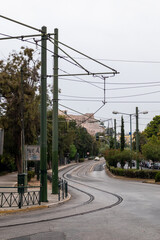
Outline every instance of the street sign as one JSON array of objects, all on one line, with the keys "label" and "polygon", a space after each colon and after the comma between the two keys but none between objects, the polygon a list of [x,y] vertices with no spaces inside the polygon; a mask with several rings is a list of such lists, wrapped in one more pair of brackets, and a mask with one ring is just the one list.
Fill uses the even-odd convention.
[{"label": "street sign", "polygon": [[40,161],[40,146],[38,145],[25,145],[25,160],[30,161]]}]

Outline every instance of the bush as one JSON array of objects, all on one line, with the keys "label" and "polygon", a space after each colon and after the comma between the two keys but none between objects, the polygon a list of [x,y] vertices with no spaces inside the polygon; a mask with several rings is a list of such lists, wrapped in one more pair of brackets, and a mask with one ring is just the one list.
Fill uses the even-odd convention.
[{"label": "bush", "polygon": [[156,176],[155,177],[155,182],[160,182],[160,172],[157,172]]},{"label": "bush", "polygon": [[111,150],[106,150],[105,154],[104,155],[105,158],[109,165],[115,167],[116,169],[118,161],[120,163],[122,168],[124,168],[126,162],[128,162],[131,167],[131,159],[135,159],[142,160],[143,158],[144,157],[140,154],[132,151],[132,153],[130,150],[126,150],[126,149],[122,151],[115,149],[109,149]]},{"label": "bush", "polygon": [[125,169],[110,167],[110,171],[115,175],[127,177],[132,178],[150,179],[155,179],[156,175],[156,174],[160,173],[159,171],[151,170],[141,170],[129,169]]},{"label": "bush", "polygon": [[28,182],[32,179],[30,178],[34,178],[35,174],[35,172],[33,171],[28,171],[28,175],[27,176]]},{"label": "bush", "polygon": [[16,170],[15,159],[9,154],[2,154],[4,155],[0,156],[0,171],[6,171],[11,172]]},{"label": "bush", "polygon": [[80,158],[79,161],[80,162],[84,162],[84,158]]},{"label": "bush", "polygon": [[105,151],[104,156],[109,165],[115,167],[117,166],[118,159],[118,155],[120,151],[115,149],[110,149],[109,151],[109,149]]}]

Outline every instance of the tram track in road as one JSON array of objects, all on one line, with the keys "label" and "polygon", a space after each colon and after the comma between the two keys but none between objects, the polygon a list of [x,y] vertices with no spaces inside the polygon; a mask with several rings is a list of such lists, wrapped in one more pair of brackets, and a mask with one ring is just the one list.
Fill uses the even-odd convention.
[{"label": "tram track in road", "polygon": [[[123,200],[124,199],[120,196],[114,193],[109,192],[105,190],[94,187],[87,184],[85,184],[75,180],[72,180],[72,175],[70,175],[66,174],[70,171],[67,171],[67,172],[63,174],[63,178],[67,180],[71,180],[69,181],[74,182],[89,188],[94,189],[98,191],[106,193],[115,197],[119,200],[113,204],[110,205],[102,208],[99,208],[99,211],[104,209],[111,208],[111,207],[119,205]],[[82,167],[83,168],[84,166],[80,166],[78,170],[77,176],[81,177],[80,176],[79,173]],[[71,187],[73,187],[70,184],[68,185]],[[85,171],[85,176],[87,172],[87,171]],[[86,170],[86,166],[85,165],[85,170]],[[88,166],[91,164],[86,165]],[[97,210],[98,212],[98,209]]]},{"label": "tram track in road", "polygon": [[[109,192],[105,190],[85,184],[79,181],[75,180],[72,179],[72,175],[68,173],[70,172],[78,166],[75,166],[71,168],[64,173],[63,173],[62,177],[67,180],[68,180],[73,183],[75,183],[88,188],[108,194],[114,196],[117,200],[112,204],[102,207],[97,208],[90,210],[84,212],[84,211],[76,213],[71,214],[67,214],[63,216],[50,218],[38,220],[33,220],[35,221],[17,223],[13,224],[9,224],[2,226],[0,226],[0,229],[4,228],[20,226],[28,225],[32,224],[36,224],[53,221],[69,218],[90,214],[100,211],[112,208],[120,204],[123,200],[124,199],[120,196],[114,193]],[[89,199],[81,204],[76,206],[76,208],[81,206],[84,205],[89,204],[94,201],[95,197],[90,193],[79,188],[71,185],[71,183],[70,182],[69,186],[70,187],[77,191],[81,192],[89,197]],[[88,166],[92,164],[87,164],[89,165],[85,166],[82,164],[81,167],[80,165],[76,171],[78,170],[77,174],[78,173],[85,167],[86,168]],[[86,176],[87,172],[87,170],[85,173]],[[74,207],[70,208],[73,209]]]}]

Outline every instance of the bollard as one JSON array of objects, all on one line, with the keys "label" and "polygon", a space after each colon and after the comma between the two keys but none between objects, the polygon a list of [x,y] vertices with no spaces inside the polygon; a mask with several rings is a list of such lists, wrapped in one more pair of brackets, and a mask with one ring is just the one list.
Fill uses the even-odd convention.
[{"label": "bollard", "polygon": [[60,181],[58,184],[58,201],[60,201]]},{"label": "bollard", "polygon": [[65,183],[65,197],[68,197],[68,184],[66,180]]},{"label": "bollard", "polygon": [[62,179],[62,197],[64,200],[64,181]]}]

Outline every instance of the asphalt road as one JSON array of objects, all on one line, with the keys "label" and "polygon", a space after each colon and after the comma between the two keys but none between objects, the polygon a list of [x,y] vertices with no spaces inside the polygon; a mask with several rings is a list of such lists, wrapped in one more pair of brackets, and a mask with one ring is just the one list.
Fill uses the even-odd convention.
[{"label": "asphalt road", "polygon": [[[160,240],[160,229],[159,225],[160,217],[160,186],[132,181],[127,181],[111,178],[107,176],[104,170],[104,161],[97,162],[89,161],[82,164],[73,166],[60,172],[61,176],[67,179],[70,185],[69,190],[72,196],[71,200],[62,205],[56,207],[24,213],[19,213],[7,216],[0,216],[0,239],[15,239],[30,240],[40,239],[71,240],[156,240]],[[94,164],[99,164],[95,166]]]}]

